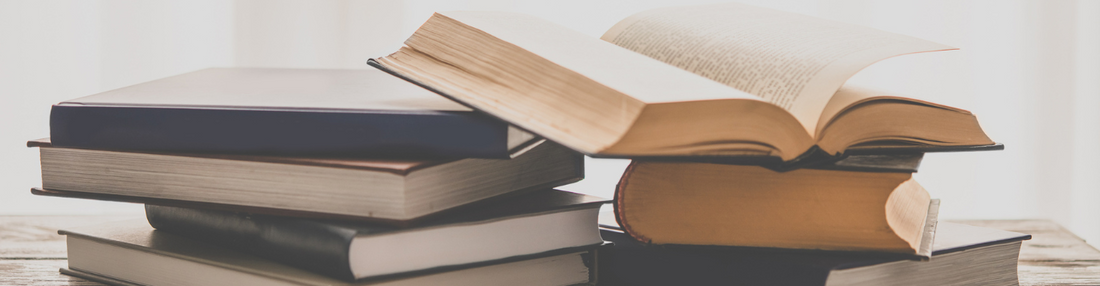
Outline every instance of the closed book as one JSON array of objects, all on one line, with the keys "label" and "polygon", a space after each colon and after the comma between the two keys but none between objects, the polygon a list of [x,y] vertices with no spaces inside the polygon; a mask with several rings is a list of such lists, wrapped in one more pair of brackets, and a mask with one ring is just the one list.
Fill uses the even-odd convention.
[{"label": "closed book", "polygon": [[43,187],[32,192],[43,195],[174,205],[186,205],[288,215],[374,221],[399,225],[406,225],[453,208],[511,193],[550,188],[583,179],[583,155],[545,140],[515,159],[398,160],[217,154],[130,152],[56,147],[46,139],[28,142],[40,149]]},{"label": "closed book", "polygon": [[471,285],[574,285],[591,282],[594,276],[594,255],[592,248],[568,249],[527,257],[467,265],[461,268],[407,275],[358,280],[353,282],[338,280],[274,262],[235,249],[197,241],[152,228],[143,220],[130,220],[98,225],[68,228],[57,231],[67,237],[68,267],[61,269],[62,273],[113,285],[306,285]]},{"label": "closed book", "polygon": [[642,244],[612,226],[601,228],[601,236],[614,244],[600,250],[600,285],[697,285],[827,285],[831,286],[852,285],[1018,285],[1017,262],[1022,240],[1030,239],[1030,235],[993,229],[946,222],[941,222],[937,231],[931,259],[927,261],[909,260],[904,257],[824,251],[780,251],[735,247],[654,246]]},{"label": "closed book", "polygon": [[807,169],[778,172],[757,166],[635,160],[626,169],[617,187],[615,195],[615,212],[617,220],[627,233],[640,242],[655,244],[709,245],[901,253],[928,257],[939,203],[906,172],[871,172]]},{"label": "closed book", "polygon": [[148,222],[158,230],[241,250],[282,263],[347,281],[371,277],[453,267],[473,263],[525,256],[567,248],[586,247],[602,243],[596,225],[597,213],[600,206],[609,201],[576,193],[547,189],[516,195],[489,205],[452,213],[446,217],[414,228],[399,228],[381,225],[257,215],[211,210],[145,205]]},{"label": "closed book", "polygon": [[54,144],[59,147],[114,150],[327,156],[353,156],[419,158],[511,158],[536,139],[533,135],[378,70],[342,70],[251,68],[211,68],[152,81],[62,102],[52,106],[49,130]]}]

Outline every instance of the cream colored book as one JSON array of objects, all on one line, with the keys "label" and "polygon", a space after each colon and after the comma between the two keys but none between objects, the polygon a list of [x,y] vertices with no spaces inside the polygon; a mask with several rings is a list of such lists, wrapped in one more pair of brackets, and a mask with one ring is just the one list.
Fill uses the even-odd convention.
[{"label": "cream colored book", "polygon": [[831,156],[865,149],[958,150],[978,146],[999,147],[983,132],[974,114],[962,109],[844,84],[852,75],[875,62],[898,55],[955,49],[949,46],[869,28],[740,4],[722,4],[663,8],[639,13],[618,22],[600,40],[532,16],[503,12],[443,12],[435,14],[414,33],[396,53],[369,61],[375,66],[578,151],[597,157],[742,156],[769,157],[791,162],[820,150]]}]

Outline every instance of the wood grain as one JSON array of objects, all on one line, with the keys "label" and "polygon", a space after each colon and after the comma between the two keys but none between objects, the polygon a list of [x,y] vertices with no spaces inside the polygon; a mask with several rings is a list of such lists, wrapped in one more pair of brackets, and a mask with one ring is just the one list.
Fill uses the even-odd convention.
[{"label": "wood grain", "polygon": [[68,266],[65,260],[0,260],[0,285],[79,285],[88,286],[101,284],[74,277],[59,274],[59,268]]},{"label": "wood grain", "polygon": [[1084,242],[1083,240],[1056,223],[1046,220],[974,220],[970,221],[955,221],[961,223],[1031,234],[1034,239],[1023,242],[1018,270],[1020,285],[1100,285],[1100,251]]},{"label": "wood grain", "polygon": [[0,216],[0,285],[103,285],[75,277],[61,275],[58,268],[67,267],[65,244],[65,237],[57,234],[57,229],[74,226],[98,224],[113,221],[143,217],[139,215],[129,216]]},{"label": "wood grain", "polygon": [[1057,224],[1046,220],[970,220],[968,221],[955,221],[955,222],[978,226],[994,228],[1029,234],[1033,236],[1033,240],[1025,241],[1021,250],[1020,262],[1041,262],[1045,261],[1066,262],[1100,262],[1100,251],[1087,244],[1083,240]]},{"label": "wood grain", "polygon": [[[64,237],[56,234],[57,229],[71,226],[88,225],[126,219],[141,218],[140,214],[128,216],[0,216],[0,285],[103,285],[98,283],[59,274],[58,269],[66,266]],[[1045,220],[974,220],[956,222],[1032,234],[1034,239],[1024,242],[1021,252],[1019,268],[1020,285],[1100,285],[1100,252],[1058,224]]]},{"label": "wood grain", "polygon": [[58,229],[72,226],[89,225],[127,219],[142,218],[141,214],[125,216],[114,215],[112,216],[0,216],[0,259],[30,260],[53,259],[66,259],[64,237],[56,233]]}]

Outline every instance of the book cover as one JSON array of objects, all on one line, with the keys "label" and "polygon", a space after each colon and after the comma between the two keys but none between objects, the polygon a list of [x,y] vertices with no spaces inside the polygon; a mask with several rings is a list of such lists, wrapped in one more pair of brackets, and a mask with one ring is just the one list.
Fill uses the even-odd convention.
[{"label": "book cover", "polygon": [[377,70],[343,70],[244,68],[211,68],[148,82],[62,102],[53,106],[50,119],[51,137],[55,146],[88,149],[325,156],[354,156],[420,158],[510,158],[536,139],[533,135],[482,113],[467,108],[416,86]]},{"label": "book cover", "polygon": [[[771,249],[708,246],[704,247],[686,246],[663,246],[645,245],[635,241],[613,225],[601,225],[601,236],[614,244],[601,250],[600,271],[601,285],[843,285],[842,281],[876,281],[870,284],[849,283],[856,285],[969,285],[974,282],[1007,285],[1016,283],[1016,259],[1019,253],[1019,241],[1030,239],[1030,235],[946,222],[940,222],[931,260],[919,261],[903,256],[875,254],[822,251],[779,251]],[[867,273],[881,270],[897,272],[876,277]],[[899,281],[920,275],[922,281]],[[1000,249],[985,249],[989,247],[1000,247]]]}]

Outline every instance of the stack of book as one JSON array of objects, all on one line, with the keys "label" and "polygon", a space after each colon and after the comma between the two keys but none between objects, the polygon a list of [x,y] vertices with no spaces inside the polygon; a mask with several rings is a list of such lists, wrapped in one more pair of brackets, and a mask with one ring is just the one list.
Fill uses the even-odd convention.
[{"label": "stack of book", "polygon": [[[448,12],[435,14],[393,54],[368,61],[377,71],[332,71],[257,69],[210,69],[64,102],[53,107],[51,139],[30,142],[42,151],[43,187],[36,194],[146,203],[147,221],[61,231],[69,237],[70,267],[65,272],[122,284],[335,284],[564,285],[594,283],[624,285],[922,285],[1014,284],[1020,243],[1027,235],[936,221],[938,202],[912,178],[923,152],[1003,149],[985,134],[974,115],[966,110],[846,84],[847,79],[871,63],[896,55],[954,49],[941,44],[867,28],[737,4],[660,8],[630,16],[596,39],[540,19],[505,12]],[[583,155],[634,159],[616,187],[614,218],[595,223],[601,199],[547,188],[581,179]]]},{"label": "stack of book", "polygon": [[936,222],[938,202],[911,177],[923,152],[1002,149],[980,128],[976,116],[966,110],[847,84],[846,80],[868,65],[896,55],[955,49],[928,41],[868,28],[739,4],[720,4],[656,9],[632,15],[596,39],[532,17],[500,12],[448,12],[435,14],[394,54],[371,60],[370,64],[589,156],[634,159],[618,184],[614,200],[614,221],[605,223],[604,238],[615,243],[600,258],[601,282],[632,285],[970,285],[977,282],[1000,285],[1016,284],[1016,258],[1024,235]]},{"label": "stack of book", "polygon": [[51,116],[51,138],[28,142],[40,149],[43,187],[32,192],[43,195],[146,203],[146,219],[61,230],[68,240],[69,266],[64,273],[119,285],[301,285],[569,285],[594,281],[594,250],[602,243],[595,220],[603,199],[551,189],[583,178],[583,155],[469,109],[381,71],[225,68],[201,70],[55,104]]}]

